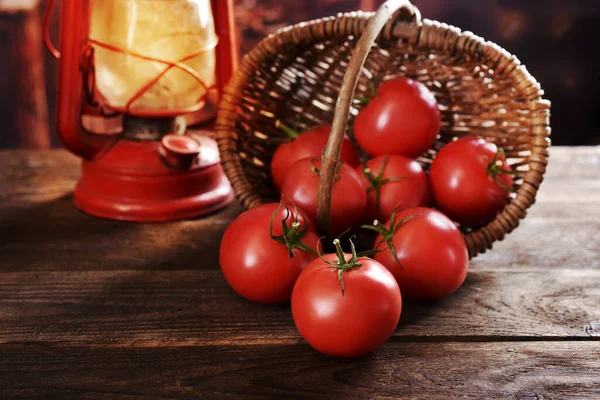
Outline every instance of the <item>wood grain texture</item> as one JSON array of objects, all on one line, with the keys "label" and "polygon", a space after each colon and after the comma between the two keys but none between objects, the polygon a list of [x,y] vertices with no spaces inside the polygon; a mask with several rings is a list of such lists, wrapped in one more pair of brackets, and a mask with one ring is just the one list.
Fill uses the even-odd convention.
[{"label": "wood grain texture", "polygon": [[[77,160],[62,151],[46,152],[8,152],[0,160],[0,168],[7,172],[0,179],[0,251],[1,257],[0,280],[0,343],[21,341],[131,343],[141,340],[219,345],[234,343],[290,343],[299,339],[287,306],[268,307],[252,304],[239,298],[227,285],[218,269],[218,247],[222,234],[229,223],[242,209],[237,205],[205,219],[159,224],[137,224],[103,220],[87,216],[73,208],[69,193],[78,174]],[[593,200],[600,198],[600,181],[596,167],[600,161],[600,153],[592,149],[579,149],[580,157],[572,157],[573,151],[557,150],[539,201],[521,227],[490,252],[473,261],[467,282],[457,294],[434,305],[405,305],[401,324],[396,334],[399,339],[424,338],[440,340],[449,337],[478,340],[497,337],[590,337],[584,326],[600,317],[600,210]],[[562,201],[563,185],[570,185],[569,203]]]},{"label": "wood grain texture", "polygon": [[526,343],[500,342],[496,343],[388,343],[368,357],[355,360],[334,359],[320,355],[305,344],[264,346],[117,348],[78,347],[58,348],[30,345],[4,346],[0,363],[0,396],[4,398],[111,398],[141,399],[160,398],[186,399],[199,398],[238,399],[298,398],[315,399],[451,399],[508,399],[521,400],[544,399],[600,399],[600,354],[598,343],[566,343],[544,342]]},{"label": "wood grain texture", "polygon": [[[158,254],[170,248],[178,262],[168,268],[214,268],[218,266],[196,261],[210,255],[215,256],[220,236],[232,218],[243,210],[237,204],[223,212],[204,219],[162,224],[136,224],[102,220],[84,215],[71,206],[71,192],[79,173],[77,159],[63,151],[16,152],[0,152],[0,208],[0,252],[4,271],[14,270],[19,271],[94,270],[146,268],[146,254]],[[568,149],[554,148],[545,181],[538,195],[538,201],[520,227],[503,241],[495,244],[494,250],[472,261],[472,268],[520,268],[524,265],[554,268],[600,268],[600,150],[593,148]],[[54,253],[59,247],[61,251],[59,256]]]},{"label": "wood grain texture", "polygon": [[[294,326],[288,305],[267,306],[250,303],[238,297],[229,287],[218,270],[169,270],[169,261],[160,260],[145,270],[59,272],[17,272],[0,274],[0,343],[25,342],[133,344],[143,341],[174,344],[230,345],[283,344],[297,343],[300,337]],[[600,270],[585,269],[581,270],[555,269],[545,272],[543,268],[523,267],[522,271],[507,270],[474,270],[458,293],[435,304],[405,304],[395,340],[407,341],[416,340],[500,340],[504,338],[571,338],[594,339],[584,330],[587,324],[600,318]]]},{"label": "wood grain texture", "polygon": [[238,205],[204,219],[158,224],[140,224],[103,220],[84,215],[71,206],[71,192],[79,173],[79,161],[63,151],[0,151],[0,291],[0,398],[288,398],[420,398],[600,399],[600,150],[591,148],[573,149],[552,149],[550,166],[535,206],[519,228],[491,251],[472,261],[466,283],[455,295],[431,305],[405,304],[400,325],[388,344],[368,357],[356,360],[338,360],[318,355],[297,335],[288,306],[262,306],[242,300],[227,286],[218,267],[218,247],[223,231],[242,208]]}]

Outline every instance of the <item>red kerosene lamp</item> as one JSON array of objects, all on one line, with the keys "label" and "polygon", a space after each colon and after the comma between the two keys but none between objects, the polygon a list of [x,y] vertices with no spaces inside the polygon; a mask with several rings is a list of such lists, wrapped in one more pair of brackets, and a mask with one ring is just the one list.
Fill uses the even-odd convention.
[{"label": "red kerosene lamp", "polygon": [[[219,162],[219,152],[208,128],[214,119],[219,93],[231,76],[238,58],[234,27],[233,0],[62,0],[59,51],[53,47],[46,33],[46,43],[55,56],[59,59],[58,132],[66,148],[84,159],[82,175],[74,191],[74,202],[77,207],[90,214],[106,218],[141,221],[160,221],[193,217],[214,211],[230,203],[234,196]],[[49,0],[45,19],[46,31],[50,20],[54,0]],[[191,124],[201,126],[200,130],[185,128]]]}]

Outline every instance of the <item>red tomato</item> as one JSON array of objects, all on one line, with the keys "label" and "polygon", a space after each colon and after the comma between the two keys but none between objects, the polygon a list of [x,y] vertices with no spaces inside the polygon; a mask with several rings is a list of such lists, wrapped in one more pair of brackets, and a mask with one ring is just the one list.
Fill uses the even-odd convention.
[{"label": "red tomato", "polygon": [[[300,273],[308,263],[317,258],[316,254],[303,250],[306,246],[314,251],[317,247],[319,236],[308,224],[308,219],[301,210],[276,203],[271,203],[258,206],[243,213],[231,223],[225,232],[220,245],[220,265],[226,280],[237,293],[249,300],[262,303],[279,303],[289,301],[295,283]],[[283,239],[284,233],[291,246],[286,245]],[[277,239],[271,238],[271,220],[272,222],[272,234]],[[285,233],[282,220],[287,228]]]},{"label": "red tomato", "polygon": [[[337,174],[338,178],[334,183],[332,191],[332,200],[330,217],[331,233],[337,235],[349,229],[357,226],[362,222],[365,212],[367,201],[366,189],[362,182],[360,175],[351,167],[341,162]],[[312,221],[316,222],[317,208],[317,200],[319,176],[317,171],[321,168],[321,159],[307,158],[293,164],[285,180],[281,193],[281,199],[302,209]]]},{"label": "red tomato", "polygon": [[[291,141],[280,145],[274,154],[271,163],[271,174],[276,188],[281,191],[285,178],[292,164],[301,159],[309,157],[320,157],[329,137],[331,126],[327,125],[314,127],[298,136]],[[353,167],[360,164],[359,156],[349,138],[345,135],[342,145],[340,160]],[[288,134],[293,135],[293,130]]]},{"label": "red tomato", "polygon": [[373,156],[388,154],[401,154],[413,158],[419,156],[432,146],[441,127],[441,117],[437,102],[433,94],[422,83],[406,78],[395,78],[383,82],[377,91],[377,96],[371,99],[366,107],[360,110],[355,120],[354,127],[355,138],[360,146],[368,153]]},{"label": "red tomato", "polygon": [[383,251],[376,254],[374,258],[387,268],[398,281],[404,299],[421,301],[440,299],[456,291],[462,284],[466,278],[468,267],[468,252],[463,236],[454,223],[443,214],[433,209],[419,207],[401,211],[383,226],[379,225],[372,229],[380,232],[375,241],[375,248]]},{"label": "red tomato", "polygon": [[462,138],[443,147],[434,160],[430,170],[430,179],[435,205],[444,213],[456,222],[469,226],[476,226],[484,224],[490,221],[501,211],[508,201],[514,182],[511,169],[496,145],[479,138]]},{"label": "red tomato", "polygon": [[313,348],[327,355],[342,357],[353,357],[363,355],[375,350],[387,341],[394,331],[400,318],[402,303],[399,287],[393,276],[379,263],[369,258],[363,257],[357,259],[350,254],[330,254],[311,262],[301,274],[294,288],[292,296],[292,313],[295,324],[301,335]]},{"label": "red tomato", "polygon": [[409,208],[430,205],[430,193],[428,179],[420,164],[414,160],[400,155],[384,155],[373,158],[366,163],[366,169],[357,168],[358,172],[362,174],[364,184],[367,186],[368,198],[367,212],[365,217],[366,221],[371,222],[375,219],[382,221],[389,220],[395,207],[399,211]]}]

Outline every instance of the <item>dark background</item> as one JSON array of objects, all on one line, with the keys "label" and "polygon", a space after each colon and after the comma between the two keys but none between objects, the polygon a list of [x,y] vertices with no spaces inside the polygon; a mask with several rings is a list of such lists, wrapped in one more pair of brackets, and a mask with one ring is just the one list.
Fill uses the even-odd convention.
[{"label": "dark background", "polygon": [[[596,49],[600,33],[600,0],[413,0],[425,18],[436,19],[475,33],[498,44],[517,56],[540,83],[552,105],[552,139],[554,145],[600,145],[600,103],[596,95],[600,90],[600,79],[597,71],[600,66],[600,57]],[[241,41],[242,53],[249,51],[262,37],[289,24],[356,9],[372,10],[384,1],[380,0],[237,0],[236,12]],[[4,62],[14,54],[8,50],[15,37],[8,28],[11,16],[5,17],[0,20],[0,67],[0,148],[23,147],[23,142],[19,140],[19,125],[14,117],[21,112],[13,100],[19,88],[14,86],[15,76],[22,72],[13,64]],[[55,79],[57,71],[56,61],[44,49],[41,60],[44,87],[47,117],[41,111],[30,118],[40,118],[50,129],[39,135],[50,135],[50,145],[60,146],[54,128],[56,86]],[[56,20],[51,31],[56,36],[57,26]],[[43,2],[36,12],[40,14],[44,6]]]}]

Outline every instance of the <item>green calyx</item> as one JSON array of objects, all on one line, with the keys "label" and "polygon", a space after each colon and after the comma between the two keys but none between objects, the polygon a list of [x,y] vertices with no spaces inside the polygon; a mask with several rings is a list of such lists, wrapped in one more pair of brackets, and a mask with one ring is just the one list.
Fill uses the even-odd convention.
[{"label": "green calyx", "polygon": [[[298,217],[298,212],[296,208],[295,209],[294,219],[290,227],[286,223],[291,214],[288,207],[282,202],[281,202],[271,218],[270,225],[270,235],[271,239],[283,244],[287,247],[290,258],[293,258],[294,254],[294,249],[298,248],[299,249],[312,254],[317,254],[317,253],[301,241],[308,230],[308,225],[307,223],[304,229],[300,229],[300,223]],[[278,214],[282,204],[286,206],[286,217],[281,221],[282,227],[282,235],[276,237],[273,233],[273,226],[276,215]]]},{"label": "green calyx", "polygon": [[300,134],[295,130],[290,127],[279,121],[277,123],[277,127],[288,136],[288,140],[293,140],[297,138]]},{"label": "green calyx", "polygon": [[367,189],[367,192],[375,191],[376,203],[376,210],[379,211],[380,209],[380,204],[381,188],[386,184],[392,182],[401,181],[409,178],[407,177],[396,177],[384,179],[383,176],[388,160],[388,156],[386,155],[383,160],[378,175],[374,176],[370,168],[364,168],[363,173],[366,179],[369,181],[370,185]]},{"label": "green calyx", "polygon": [[503,162],[506,159],[504,151],[502,148],[498,148],[497,152],[496,152],[492,161],[488,163],[487,170],[488,176],[492,177],[497,184],[504,190],[508,192],[514,192],[516,188],[508,187],[502,182],[499,177],[503,174],[507,174],[518,177],[520,176],[519,172],[515,171],[509,170],[502,168]]},{"label": "green calyx", "polygon": [[414,214],[404,218],[396,223],[396,215],[397,209],[395,208],[392,213],[390,220],[390,229],[387,228],[376,220],[373,223],[373,225],[363,225],[362,228],[377,232],[377,233],[382,235],[382,239],[373,247],[377,248],[383,243],[385,242],[394,259],[399,267],[402,268],[402,266],[398,260],[396,251],[393,242],[393,238],[395,234],[400,228],[404,224],[414,218],[421,214]]},{"label": "green calyx", "polygon": [[371,100],[378,97],[377,91],[373,80],[372,77],[369,81],[369,86],[368,84],[370,95],[370,97],[365,96],[359,97],[355,97],[354,100],[358,101],[361,106],[365,106],[368,105]]},{"label": "green calyx", "polygon": [[352,269],[360,267],[362,264],[357,261],[359,256],[357,254],[355,246],[351,238],[350,240],[351,252],[351,258],[347,262],[343,251],[341,247],[341,243],[339,239],[335,239],[333,242],[336,248],[336,254],[339,261],[336,263],[325,260],[319,252],[318,254],[322,261],[329,265],[337,270],[337,276],[341,286],[342,296],[344,296],[345,291],[345,287],[343,279],[343,273]]},{"label": "green calyx", "polygon": [[279,121],[275,122],[275,127],[279,129],[284,133],[285,133],[286,137],[269,137],[266,142],[273,145],[279,145],[291,142],[300,136],[299,132]]}]

